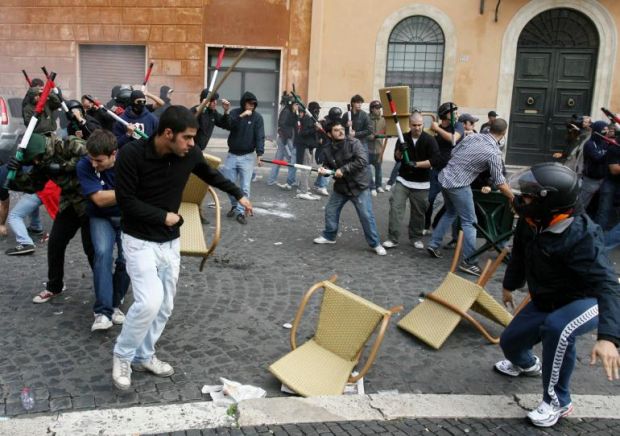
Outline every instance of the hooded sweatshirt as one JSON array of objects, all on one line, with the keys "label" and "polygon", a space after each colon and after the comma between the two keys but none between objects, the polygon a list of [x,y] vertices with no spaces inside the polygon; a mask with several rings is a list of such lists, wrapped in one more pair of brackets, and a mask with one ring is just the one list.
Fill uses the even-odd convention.
[{"label": "hooded sweatshirt", "polygon": [[[54,117],[54,113],[60,106],[60,100],[58,96],[52,93],[50,93],[42,114],[37,116],[38,120],[33,133],[49,134],[47,133],[55,132],[57,128],[56,121]],[[36,103],[35,98],[39,93],[39,87],[31,87],[28,91],[24,99],[22,113],[25,125],[28,126],[29,123],[35,112]]]},{"label": "hooded sweatshirt", "polygon": [[[119,116],[129,123],[137,124],[146,135],[150,137],[156,134],[158,124],[158,119],[146,108],[139,115],[134,112],[131,105]],[[135,137],[129,136],[127,134],[127,130],[125,126],[119,122],[115,122],[113,132],[117,139],[118,146],[120,147],[136,139]]]},{"label": "hooded sweatshirt", "polygon": [[599,180],[605,177],[607,170],[606,154],[607,154],[608,145],[597,133],[601,134],[602,130],[607,127],[607,123],[603,121],[597,121],[592,124],[592,134],[589,140],[585,143],[583,152],[584,166],[583,175],[590,178]]},{"label": "hooded sweatshirt", "polygon": [[229,153],[240,156],[255,152],[258,156],[262,156],[264,152],[264,144],[265,138],[263,118],[256,110],[249,116],[243,118],[239,116],[245,111],[244,107],[246,102],[251,101],[257,101],[256,96],[250,92],[245,92],[241,98],[240,103],[240,107],[232,110],[223,128],[231,132],[228,139]]}]

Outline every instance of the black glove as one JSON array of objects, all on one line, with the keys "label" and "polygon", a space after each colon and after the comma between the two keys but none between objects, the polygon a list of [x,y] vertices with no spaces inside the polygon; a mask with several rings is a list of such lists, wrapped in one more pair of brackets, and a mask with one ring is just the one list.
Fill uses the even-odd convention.
[{"label": "black glove", "polygon": [[7,167],[8,169],[13,171],[17,171],[21,168],[22,164],[17,158],[13,156],[13,157],[10,158],[7,164]]}]

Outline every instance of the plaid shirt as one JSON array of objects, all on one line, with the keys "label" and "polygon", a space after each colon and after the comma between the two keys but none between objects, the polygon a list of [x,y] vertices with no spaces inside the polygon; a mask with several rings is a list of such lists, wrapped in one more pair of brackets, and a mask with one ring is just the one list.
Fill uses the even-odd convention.
[{"label": "plaid shirt", "polygon": [[489,134],[472,134],[463,139],[452,151],[452,155],[447,165],[439,174],[439,182],[444,189],[452,189],[470,186],[479,174],[486,170],[490,171],[492,181],[496,186],[506,182],[503,172],[503,164],[501,152],[495,138]]}]

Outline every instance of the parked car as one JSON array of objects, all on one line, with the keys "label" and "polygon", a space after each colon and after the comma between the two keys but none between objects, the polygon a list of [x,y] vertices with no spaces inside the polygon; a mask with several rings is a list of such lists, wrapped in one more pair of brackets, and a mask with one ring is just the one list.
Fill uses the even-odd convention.
[{"label": "parked car", "polygon": [[6,162],[12,156],[14,156],[18,144],[25,132],[26,128],[23,122],[22,113],[22,98],[14,97],[4,97],[0,95],[0,162]]}]

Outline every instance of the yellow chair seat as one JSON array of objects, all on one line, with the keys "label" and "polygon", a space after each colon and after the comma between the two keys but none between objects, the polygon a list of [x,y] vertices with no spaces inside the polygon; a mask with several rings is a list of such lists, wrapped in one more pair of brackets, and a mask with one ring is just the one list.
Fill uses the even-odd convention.
[{"label": "yellow chair seat", "polygon": [[180,204],[179,213],[183,218],[184,222],[181,228],[180,236],[181,252],[185,255],[192,255],[201,256],[206,254],[208,250],[204,237],[203,229],[200,214],[199,206],[194,203],[186,203],[184,202]]},{"label": "yellow chair seat", "polygon": [[303,396],[341,395],[344,387],[351,374],[356,362],[344,359],[322,347],[311,339],[272,364],[269,368],[270,372],[291,389]]}]

